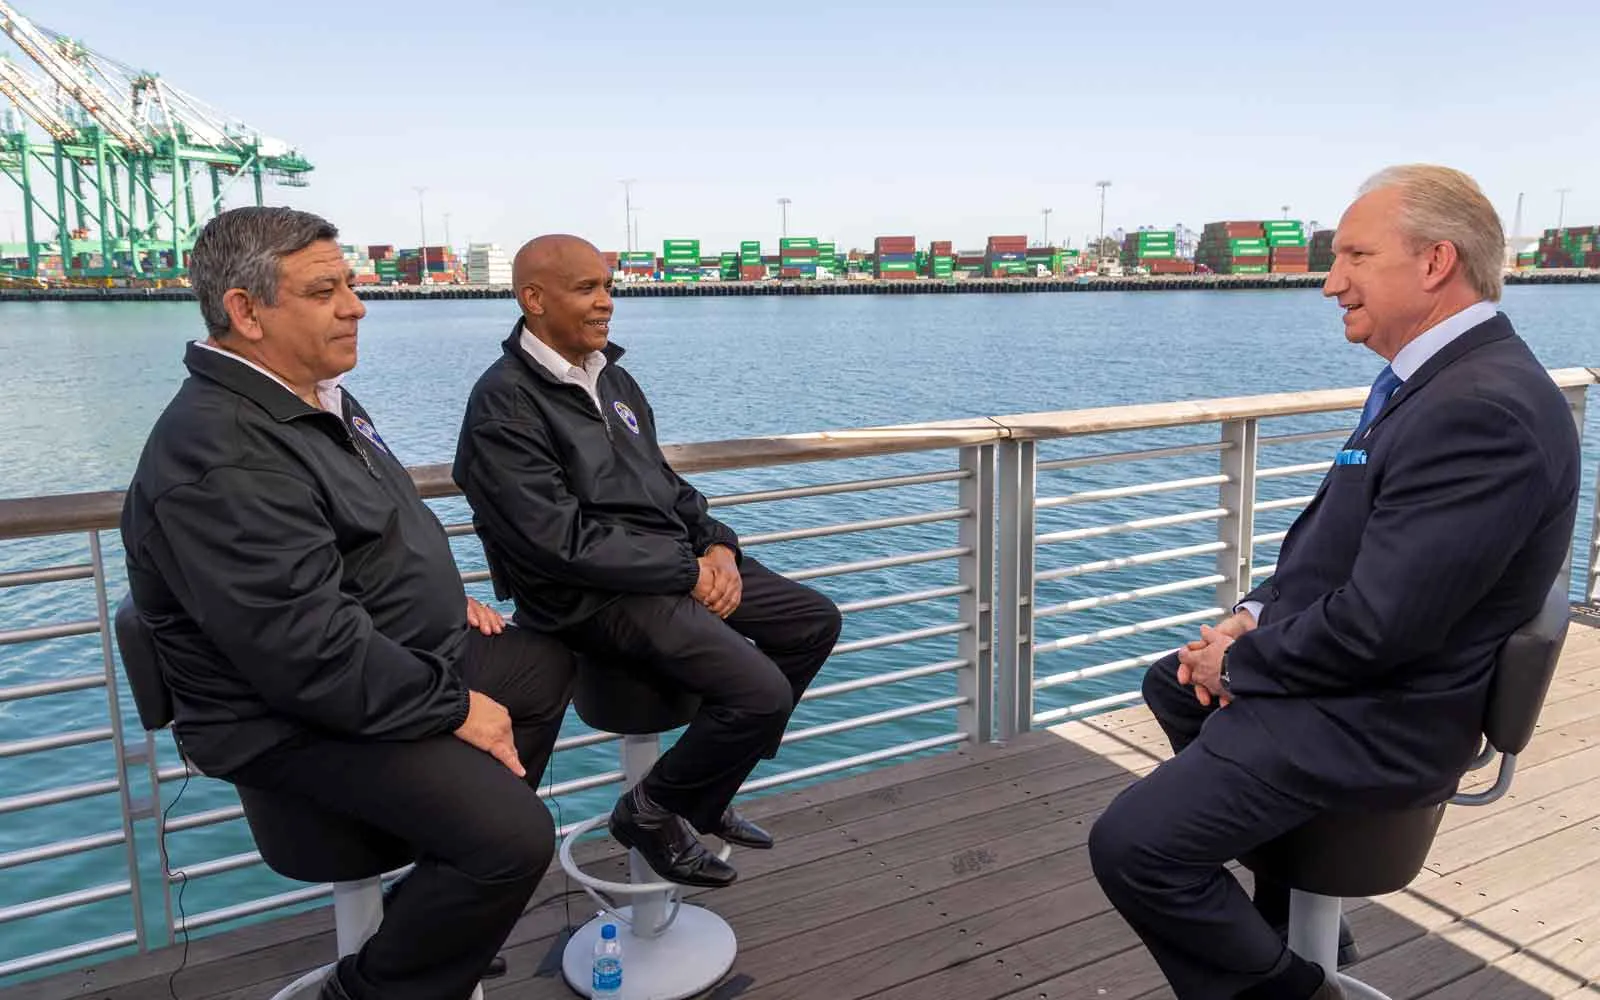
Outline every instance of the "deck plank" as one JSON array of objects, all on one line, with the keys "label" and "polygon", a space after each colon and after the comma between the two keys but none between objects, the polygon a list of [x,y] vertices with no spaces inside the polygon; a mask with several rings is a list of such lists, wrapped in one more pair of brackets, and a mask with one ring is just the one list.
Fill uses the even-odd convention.
[{"label": "deck plank", "polygon": [[[1006,746],[964,747],[851,777],[755,798],[746,808],[781,839],[776,851],[736,853],[741,879],[727,890],[691,892],[691,900],[726,915],[740,936],[740,997],[755,1000],[1064,1000],[1154,1000],[1172,995],[1144,948],[1107,903],[1089,869],[1085,839],[1092,821],[1121,788],[1168,756],[1163,735],[1142,706],[1025,735]],[[1600,933],[1585,933],[1600,922],[1600,629],[1574,626],[1535,738],[1522,757],[1511,794],[1488,807],[1449,809],[1422,875],[1400,894],[1345,903],[1364,955],[1351,971],[1400,1000],[1526,1000],[1560,997],[1600,1000]],[[325,908],[194,941],[176,987],[181,1000],[259,1000],[332,954],[331,919]],[[542,881],[533,907],[505,944],[510,974],[487,985],[491,1000],[569,1000],[573,995],[547,961],[568,930],[594,910],[558,870]],[[1,991],[4,1000],[162,1000],[179,951],[165,949]],[[617,876],[624,856],[604,839],[579,847],[589,872]]]}]

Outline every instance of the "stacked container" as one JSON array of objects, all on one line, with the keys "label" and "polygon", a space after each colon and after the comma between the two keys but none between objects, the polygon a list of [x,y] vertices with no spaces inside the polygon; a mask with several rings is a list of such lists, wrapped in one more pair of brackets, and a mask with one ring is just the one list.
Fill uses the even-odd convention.
[{"label": "stacked container", "polygon": [[[496,243],[473,243],[468,246],[467,273],[469,282],[476,285],[507,286],[512,285],[512,265],[505,251]],[[610,272],[617,270],[617,253],[602,253]]]},{"label": "stacked container", "polygon": [[[353,284],[360,285],[371,285],[378,284],[380,280],[374,262],[369,255],[368,249],[353,245],[341,245],[342,255],[354,275]],[[185,266],[187,266],[187,254],[185,254]]]},{"label": "stacked container", "polygon": [[663,251],[661,261],[661,279],[668,282],[698,282],[701,278],[700,241],[693,239],[669,239],[663,241]]},{"label": "stacked container", "polygon": [[927,252],[928,272],[931,277],[938,279],[947,279],[953,277],[955,266],[955,258],[952,241],[932,241]]},{"label": "stacked container", "polygon": [[1205,225],[1196,255],[1196,263],[1208,265],[1217,274],[1264,274],[1270,271],[1270,249],[1265,230],[1260,221],[1211,222]]},{"label": "stacked container", "polygon": [[1600,239],[1596,236],[1600,227],[1592,226],[1545,230],[1536,250],[1535,263],[1538,268],[1600,268]]},{"label": "stacked container", "polygon": [[985,273],[991,277],[1004,277],[1024,275],[1028,273],[1027,256],[1027,236],[992,236],[988,238],[984,260]]},{"label": "stacked container", "polygon": [[1309,271],[1319,273],[1324,273],[1331,271],[1334,259],[1333,242],[1335,231],[1330,229],[1315,231],[1311,236],[1309,248]]},{"label": "stacked container", "polygon": [[1143,229],[1125,235],[1121,255],[1121,264],[1125,267],[1143,267],[1151,273],[1175,273],[1170,270],[1158,270],[1157,265],[1169,265],[1177,259],[1176,232],[1172,230]]},{"label": "stacked container", "polygon": [[1034,246],[1027,249],[1025,260],[1027,267],[1027,274],[1031,276],[1038,274],[1038,268],[1043,267],[1047,272],[1054,274],[1058,254],[1056,248],[1043,246]]},{"label": "stacked container", "polygon": [[622,275],[639,279],[646,279],[651,278],[655,275],[657,262],[654,254],[649,251],[626,251],[619,253],[619,265],[618,269]]},{"label": "stacked container", "polygon": [[874,275],[881,279],[908,279],[917,277],[917,254],[914,236],[879,236],[874,240]]},{"label": "stacked container", "polygon": [[1302,223],[1292,220],[1267,220],[1262,222],[1263,231],[1268,242],[1270,258],[1270,269],[1272,273],[1308,273],[1310,269],[1309,262],[1310,255]]},{"label": "stacked container", "polygon": [[779,256],[779,276],[786,278],[815,278],[819,253],[819,241],[814,237],[785,237],[780,239]]},{"label": "stacked container", "polygon": [[740,256],[738,252],[722,252],[719,256],[719,265],[718,270],[720,281],[738,281],[740,277]]},{"label": "stacked container", "polygon": [[465,273],[462,264],[451,248],[443,246],[427,246],[419,249],[406,249],[399,251],[399,282],[412,285],[422,284],[424,274],[428,284],[464,283]]}]

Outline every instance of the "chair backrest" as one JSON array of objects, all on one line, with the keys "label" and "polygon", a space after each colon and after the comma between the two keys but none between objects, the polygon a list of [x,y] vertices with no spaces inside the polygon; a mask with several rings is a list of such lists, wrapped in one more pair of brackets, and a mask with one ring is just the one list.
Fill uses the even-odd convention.
[{"label": "chair backrest", "polygon": [[162,675],[153,633],[133,603],[131,595],[126,595],[119,604],[114,617],[114,632],[126,674],[141,722],[148,732],[162,729],[173,721],[173,706],[171,693]]},{"label": "chair backrest", "polygon": [[1538,613],[1509,637],[1497,653],[1484,726],[1485,735],[1491,746],[1503,753],[1519,754],[1531,739],[1550,684],[1554,676],[1567,633],[1570,616],[1568,596],[1569,577],[1567,568],[1563,567]]}]

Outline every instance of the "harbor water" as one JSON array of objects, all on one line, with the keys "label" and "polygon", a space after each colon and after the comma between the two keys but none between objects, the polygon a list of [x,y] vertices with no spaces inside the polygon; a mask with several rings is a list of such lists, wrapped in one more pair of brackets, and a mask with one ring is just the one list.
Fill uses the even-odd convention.
[{"label": "harbor water", "polygon": [[[1312,290],[1146,294],[619,299],[611,336],[628,351],[624,363],[647,391],[665,442],[684,442],[958,418],[1369,384],[1384,362],[1344,339],[1337,308]],[[0,406],[0,496],[17,497],[124,488],[149,427],[181,381],[184,342],[204,335],[193,303],[0,303],[0,369],[10,373]],[[410,465],[450,462],[466,397],[478,373],[496,358],[515,317],[510,301],[372,302],[361,332],[359,367],[345,379],[399,459]],[[1600,363],[1600,286],[1508,287],[1502,306],[1547,368]],[[890,490],[725,508],[717,513],[743,534],[957,507],[953,482]],[[692,476],[708,496],[956,467],[955,452],[944,451]],[[760,546],[751,553],[782,571],[954,545],[955,525],[939,523]],[[115,795],[0,815],[0,855],[54,840],[120,828]],[[112,750],[102,743],[47,754],[0,758],[0,799],[114,776]],[[0,907],[121,879],[122,851],[114,848],[0,872]],[[0,961],[127,927],[127,900],[119,899],[4,925]],[[952,710],[794,744],[757,776],[953,730]],[[94,692],[0,704],[0,743],[104,725],[105,694]],[[100,637],[79,637],[0,647],[0,688],[98,671]],[[0,590],[0,631],[93,617],[93,586],[81,581]],[[1039,570],[1216,539],[1213,522],[1165,528],[1158,537],[1126,532],[1039,552]],[[1214,503],[1193,491],[1041,510],[1040,533],[1192,509]],[[794,725],[809,726],[950,695],[949,674],[800,706]],[[1041,583],[1039,605],[1212,572],[1213,557]],[[1100,608],[1038,622],[1038,641],[1206,606],[1208,590]],[[1039,475],[1041,497],[1117,485],[1134,471],[1151,480],[1216,474],[1214,453],[1138,468],[1110,466]],[[840,602],[955,583],[955,565],[947,562],[816,580],[813,584]],[[820,684],[954,657],[954,636],[838,656],[825,667]],[[951,621],[952,598],[851,614],[844,642]],[[1215,426],[1045,443],[1041,459],[1216,440]],[[257,866],[187,886],[181,903],[190,913],[291,886]],[[1176,645],[1191,627],[1041,656],[1038,674],[1075,669]],[[0,573],[87,560],[82,536],[0,543]],[[252,850],[246,827],[237,822],[182,835],[171,847],[173,868]],[[1136,670],[1041,691],[1039,710],[1078,704],[1136,687]],[[559,755],[545,781],[562,781],[615,768],[615,746],[599,746]],[[1600,401],[1591,401],[1585,433],[1584,532],[1600,457]],[[1273,450],[1263,466],[1327,461],[1338,442],[1316,441]],[[558,822],[571,823],[608,807],[614,787],[563,798]],[[225,790],[197,781],[173,810],[176,817],[227,805]],[[1273,421],[1270,433],[1334,428],[1355,422],[1351,412]],[[1260,482],[1262,500],[1313,493],[1314,478]],[[122,591],[122,554],[115,532],[104,533],[114,601]],[[1283,530],[1295,511],[1275,509],[1257,517],[1257,533]],[[471,537],[455,540],[463,569],[482,569],[481,553]],[[469,518],[463,501],[432,503],[447,524]],[[169,738],[161,738],[162,763],[176,763]],[[1262,545],[1256,562],[1273,562],[1276,546]],[[492,601],[487,584],[468,591]]]}]

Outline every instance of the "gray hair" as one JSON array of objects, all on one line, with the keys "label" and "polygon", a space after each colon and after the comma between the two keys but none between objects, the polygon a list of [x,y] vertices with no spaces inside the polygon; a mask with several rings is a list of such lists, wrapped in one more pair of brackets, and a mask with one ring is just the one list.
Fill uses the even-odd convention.
[{"label": "gray hair", "polygon": [[1498,302],[1502,293],[1505,235],[1499,215],[1471,176],[1447,167],[1423,164],[1392,166],[1374,175],[1361,186],[1360,195],[1391,187],[1399,190],[1401,202],[1399,224],[1415,251],[1443,241],[1454,245],[1468,283],[1485,299]]},{"label": "gray hair", "polygon": [[209,333],[214,336],[226,336],[233,328],[223,299],[231,289],[240,288],[269,306],[277,302],[280,260],[319,241],[336,239],[339,231],[333,224],[314,214],[283,207],[243,207],[223,212],[206,224],[193,247],[189,269],[190,282]]}]

